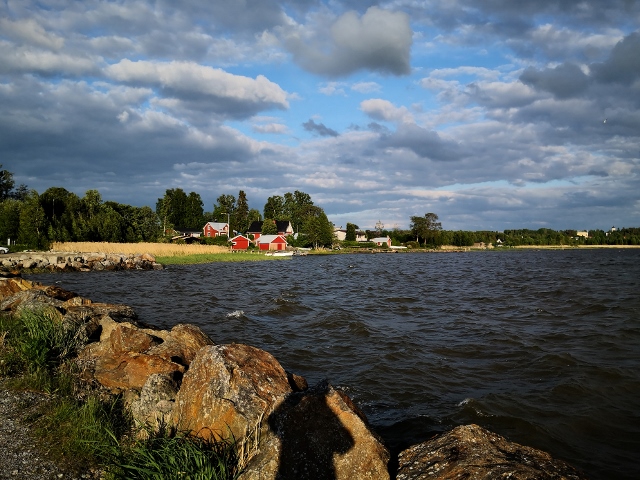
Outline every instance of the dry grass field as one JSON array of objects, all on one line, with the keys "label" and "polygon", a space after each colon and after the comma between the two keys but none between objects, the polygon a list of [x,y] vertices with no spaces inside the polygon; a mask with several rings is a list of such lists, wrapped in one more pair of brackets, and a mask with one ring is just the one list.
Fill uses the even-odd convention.
[{"label": "dry grass field", "polygon": [[229,248],[212,245],[184,245],[164,243],[118,243],[96,242],[65,242],[59,243],[57,242],[52,245],[52,251],[65,252],[72,252],[89,253],[93,252],[123,254],[140,254],[147,253],[159,257],[172,257],[205,254],[229,253]]}]

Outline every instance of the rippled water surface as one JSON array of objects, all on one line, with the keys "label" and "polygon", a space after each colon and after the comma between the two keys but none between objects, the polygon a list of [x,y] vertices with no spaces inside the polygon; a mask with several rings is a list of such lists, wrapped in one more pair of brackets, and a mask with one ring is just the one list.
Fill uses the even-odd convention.
[{"label": "rippled water surface", "polygon": [[459,424],[477,423],[520,443],[540,448],[576,465],[592,478],[640,479],[640,250],[503,251],[458,253],[310,256],[270,262],[226,263],[170,267],[162,271],[85,273],[31,276],[45,283],[55,282],[92,300],[132,305],[142,320],[167,329],[178,322],[196,323],[218,343],[244,342],[270,351],[286,369],[305,376],[311,385],[325,378],[343,388],[362,407],[372,424],[392,448],[403,448]]}]

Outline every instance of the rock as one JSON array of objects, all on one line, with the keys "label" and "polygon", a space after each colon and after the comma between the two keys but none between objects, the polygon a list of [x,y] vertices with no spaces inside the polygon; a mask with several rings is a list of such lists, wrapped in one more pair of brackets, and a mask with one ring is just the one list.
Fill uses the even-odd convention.
[{"label": "rock", "polygon": [[137,328],[130,324],[117,324],[112,330],[109,338],[111,349],[115,355],[119,355],[125,352],[138,353],[145,352],[162,341],[157,337],[155,337]]},{"label": "rock", "polygon": [[183,366],[154,355],[148,355],[143,353],[123,352],[118,355],[106,355],[97,359],[95,363],[94,377],[100,384],[116,393],[130,389],[140,390],[144,385],[151,374],[165,374],[174,377],[181,377],[185,370]]},{"label": "rock", "polygon": [[5,311],[11,310],[16,312],[20,310],[37,310],[46,306],[51,306],[58,309],[63,309],[63,301],[47,296],[44,291],[31,288],[33,289],[21,291],[5,298],[0,303],[0,310]]},{"label": "rock", "polygon": [[134,421],[140,430],[140,436],[144,438],[149,433],[155,433],[169,425],[172,410],[174,406],[176,395],[178,391],[178,386],[175,380],[170,375],[156,374],[152,374],[148,378],[143,387],[138,398],[130,404],[129,408]]},{"label": "rock", "polygon": [[250,437],[260,429],[262,423],[292,390],[289,384],[286,373],[277,360],[270,354],[257,348],[241,344],[232,344],[219,346],[205,346],[199,350],[183,379],[174,410],[174,423],[179,431],[188,431],[207,439],[232,438],[240,442]]},{"label": "rock", "polygon": [[17,277],[4,278],[0,278],[0,301],[17,293],[23,291],[32,289],[37,284],[33,282]]},{"label": "rock", "polygon": [[426,442],[411,447],[400,453],[397,480],[411,480],[469,478],[483,480],[490,480],[498,478],[507,478],[521,480],[576,480],[585,478],[581,473],[563,461],[554,459],[546,452],[507,441],[504,437],[473,424],[456,427],[452,430]]},{"label": "rock", "polygon": [[144,329],[127,322],[121,323],[117,322],[107,314],[96,320],[86,323],[86,328],[95,330],[91,334],[87,331],[86,335],[95,338],[99,334],[100,341],[88,345],[81,350],[78,357],[78,362],[83,368],[83,379],[93,379],[113,392],[119,392],[131,389],[141,390],[151,374],[165,374],[180,380],[186,369],[183,365],[157,355],[148,352],[151,348],[163,342],[169,332],[158,330]]},{"label": "rock", "polygon": [[337,480],[366,479],[389,479],[388,465],[390,457],[389,452],[378,437],[370,431],[362,414],[353,408],[353,402],[343,393],[335,389],[325,381],[305,392],[291,393],[268,418],[268,428],[263,428],[257,454],[249,461],[239,479],[244,480],[333,479]]},{"label": "rock", "polygon": [[188,367],[191,363],[200,349],[205,346],[209,345],[213,345],[213,341],[197,326],[189,324],[178,324],[173,327],[170,332],[165,338],[163,343],[153,347],[148,353],[156,355]]}]

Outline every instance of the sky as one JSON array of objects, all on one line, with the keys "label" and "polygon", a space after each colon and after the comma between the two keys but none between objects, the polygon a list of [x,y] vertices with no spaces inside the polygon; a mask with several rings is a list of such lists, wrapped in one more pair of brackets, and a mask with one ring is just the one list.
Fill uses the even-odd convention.
[{"label": "sky", "polygon": [[199,193],[208,212],[221,194],[246,193],[250,208],[261,210],[268,197],[298,190],[307,193],[337,227],[353,222],[365,230],[381,222],[387,229],[409,227],[411,217],[434,212],[447,230],[501,230],[514,228],[597,229],[640,226],[640,2],[636,0],[446,0],[367,1],[363,0],[118,0],[0,0],[0,164],[14,174],[14,180],[40,192],[60,186],[82,197],[87,190],[98,189],[103,199],[136,206],[152,206],[171,187]]}]

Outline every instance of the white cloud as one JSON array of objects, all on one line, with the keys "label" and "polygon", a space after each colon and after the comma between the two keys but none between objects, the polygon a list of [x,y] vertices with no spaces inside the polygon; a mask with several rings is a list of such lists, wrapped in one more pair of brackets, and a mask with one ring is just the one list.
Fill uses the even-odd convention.
[{"label": "white cloud", "polygon": [[375,82],[359,82],[352,85],[351,89],[357,92],[365,94],[366,93],[372,93],[381,91],[382,87],[379,83]]},{"label": "white cloud", "polygon": [[327,76],[343,76],[361,70],[370,70],[392,75],[407,75],[410,71],[410,50],[412,43],[412,32],[408,15],[403,12],[394,12],[371,6],[361,17],[354,11],[346,12],[335,20],[327,32],[324,25],[311,26],[309,31],[288,31],[285,35],[284,44],[293,55],[294,61],[308,71]]},{"label": "white cloud", "polygon": [[48,32],[33,18],[20,19],[12,22],[9,18],[0,18],[0,31],[6,36],[24,42],[23,44],[40,47],[49,50],[57,51],[63,48],[65,43],[64,38],[54,33]]},{"label": "white cloud", "polygon": [[397,107],[387,100],[379,99],[372,99],[361,102],[360,109],[373,119],[393,122],[410,123],[414,123],[414,118],[413,116],[406,107]]},{"label": "white cloud", "polygon": [[165,63],[145,61],[133,62],[125,59],[116,64],[107,67],[105,71],[112,78],[119,81],[156,85],[174,92],[185,94],[195,93],[211,96],[255,103],[262,103],[276,105],[282,108],[288,108],[287,94],[276,84],[270,81],[265,77],[259,74],[255,79],[231,74],[222,70],[196,64],[192,62],[173,62]]}]

